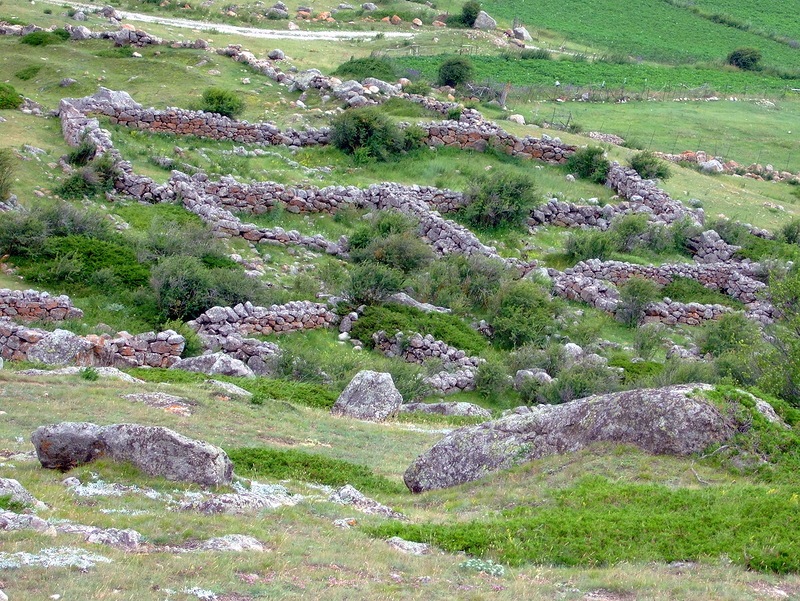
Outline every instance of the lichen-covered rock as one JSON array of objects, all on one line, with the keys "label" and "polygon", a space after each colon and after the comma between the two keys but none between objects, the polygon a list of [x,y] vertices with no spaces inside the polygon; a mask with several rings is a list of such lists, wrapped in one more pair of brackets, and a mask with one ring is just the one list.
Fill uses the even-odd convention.
[{"label": "lichen-covered rock", "polygon": [[65,422],[41,427],[34,431],[31,439],[42,467],[65,470],[104,457],[121,462],[129,462],[147,474],[177,481],[186,481],[208,486],[214,486],[230,483],[233,469],[231,461],[223,450],[208,443],[191,439],[166,428],[129,424],[119,424],[102,427],[94,424]]},{"label": "lichen-covered rock", "polygon": [[496,28],[497,24],[496,20],[492,18],[489,14],[484,11],[480,11],[472,27],[476,29],[487,30],[492,30]]},{"label": "lichen-covered rock", "polygon": [[397,412],[403,400],[401,395],[395,386],[390,374],[364,370],[356,375],[341,394],[332,408],[332,414],[372,421],[383,421]]},{"label": "lichen-covered rock", "polygon": [[173,364],[171,368],[194,372],[203,373],[207,375],[222,375],[244,377],[254,377],[254,372],[243,362],[221,352],[182,359]]},{"label": "lichen-covered rock", "polygon": [[91,355],[93,348],[93,344],[87,340],[67,330],[57,329],[47,334],[43,338],[28,349],[27,355],[28,361],[37,361],[49,365],[63,365],[69,363],[80,362],[81,357]]},{"label": "lichen-covered rock", "polygon": [[42,508],[46,507],[42,502],[38,500],[20,484],[17,480],[9,478],[0,478],[0,497],[8,496],[12,502],[20,503],[33,506],[37,508]]},{"label": "lichen-covered rock", "polygon": [[642,389],[585,398],[561,405],[535,407],[527,414],[515,415],[454,431],[413,462],[404,475],[404,481],[413,493],[448,487],[480,478],[492,472],[551,455],[577,451],[597,442],[609,442],[635,445],[648,452],[656,454],[686,455],[703,450],[711,444],[726,440],[737,432],[733,417],[723,414],[717,407],[694,391],[710,389],[707,384],[673,386],[657,389]]}]

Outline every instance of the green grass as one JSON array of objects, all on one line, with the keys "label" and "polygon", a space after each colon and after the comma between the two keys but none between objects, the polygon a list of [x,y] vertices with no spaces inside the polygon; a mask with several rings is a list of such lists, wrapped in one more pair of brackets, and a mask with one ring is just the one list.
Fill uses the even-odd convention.
[{"label": "green grass", "polygon": [[[575,62],[567,60],[525,60],[511,58],[507,55],[499,56],[480,55],[469,58],[475,67],[474,80],[478,82],[511,83],[516,86],[542,88],[542,94],[550,95],[555,92],[554,83],[559,81],[565,94],[572,95],[569,88],[592,89],[602,98],[608,98],[608,93],[622,90],[631,95],[663,92],[670,99],[687,95],[688,91],[703,87],[708,93],[729,94],[782,94],[793,88],[800,87],[800,76],[788,79],[740,71],[730,68],[725,69],[696,66],[668,66],[642,63],[615,64],[603,62]],[[439,66],[447,56],[422,56],[396,58],[400,70],[412,70],[420,72],[425,78],[434,80]]]},{"label": "green grass", "polygon": [[676,277],[668,284],[662,288],[659,294],[676,301],[685,303],[720,304],[731,307],[735,309],[743,309],[744,305],[727,295],[707,288],[696,280],[688,278]]},{"label": "green grass", "polygon": [[795,40],[800,40],[800,17],[793,3],[774,3],[767,0],[751,0],[746,3],[736,0],[693,0],[692,6],[707,15],[718,15],[729,17],[754,33],[765,36],[774,37],[784,37]]},{"label": "green grass", "polygon": [[288,479],[297,480],[337,487],[350,484],[364,493],[381,493],[398,494],[407,493],[407,488],[384,477],[375,475],[368,467],[297,450],[279,450],[264,448],[235,448],[226,450],[233,463],[237,474],[257,479],[264,478],[281,480]]}]

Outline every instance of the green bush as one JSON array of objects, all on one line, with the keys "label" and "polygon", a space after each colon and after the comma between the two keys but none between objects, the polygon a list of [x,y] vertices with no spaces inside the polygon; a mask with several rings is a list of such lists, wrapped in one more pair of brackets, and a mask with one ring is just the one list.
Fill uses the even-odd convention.
[{"label": "green bush", "polygon": [[23,97],[18,93],[14,87],[9,84],[4,83],[0,83],[0,109],[17,109],[23,104]]},{"label": "green bush", "polygon": [[577,364],[559,371],[556,379],[540,388],[538,392],[538,403],[559,404],[592,395],[613,392],[619,389],[619,378],[614,372],[601,365],[593,365]]},{"label": "green bush", "polygon": [[334,117],[331,123],[331,142],[334,146],[347,153],[355,156],[357,160],[363,162],[373,160],[386,161],[401,152],[407,149],[407,141],[402,131],[385,115],[376,107],[365,107],[348,110]]},{"label": "green bush", "polygon": [[726,62],[729,64],[744,70],[758,70],[760,67],[760,63],[762,56],[761,51],[755,48],[742,47],[734,50],[727,57]]},{"label": "green bush", "polygon": [[205,90],[202,95],[201,102],[201,110],[207,112],[216,113],[228,117],[233,118],[239,115],[244,111],[245,103],[241,95],[235,92],[221,88],[213,87]]},{"label": "green bush", "polygon": [[502,287],[497,296],[490,320],[494,330],[494,340],[500,347],[508,349],[532,343],[542,344],[551,330],[556,306],[543,287],[529,280],[520,280]]},{"label": "green bush", "polygon": [[407,85],[406,86],[403,91],[409,94],[421,95],[424,96],[429,94],[431,89],[429,82],[422,80],[416,80]]},{"label": "green bush", "polygon": [[355,266],[350,273],[350,280],[346,287],[345,294],[349,302],[356,306],[363,304],[372,305],[381,302],[391,295],[399,291],[405,281],[405,277],[401,271],[376,263],[368,262]]},{"label": "green bush", "polygon": [[453,308],[459,307],[464,309],[469,308],[480,311],[486,311],[500,286],[510,277],[509,271],[501,261],[480,255],[465,257],[461,255],[449,255],[435,261],[428,267],[427,272],[416,277],[411,281],[411,286],[418,297],[426,301]]},{"label": "green bush", "polygon": [[780,240],[788,244],[800,245],[800,219],[795,218],[790,222],[781,227],[778,234]]},{"label": "green bush", "polygon": [[235,448],[225,450],[233,462],[237,474],[251,478],[281,480],[289,479],[315,483],[335,487],[340,487],[349,484],[366,493],[377,493],[400,494],[406,492],[405,487],[384,477],[374,474],[368,467],[297,450],[280,450],[264,448]]},{"label": "green bush", "polygon": [[507,372],[506,366],[500,361],[494,359],[490,359],[480,364],[476,370],[475,379],[475,386],[476,390],[482,397],[496,401],[500,399],[504,394],[510,390],[512,381]]},{"label": "green bush", "polygon": [[630,252],[642,244],[643,237],[648,233],[649,229],[648,215],[631,213],[626,215],[619,216],[614,219],[609,230],[611,236],[616,244],[617,250],[624,252]]},{"label": "green bush", "polygon": [[632,328],[637,326],[644,316],[644,311],[647,305],[657,300],[660,292],[660,287],[655,283],[642,277],[634,276],[619,286],[620,298],[620,303],[615,313],[617,319],[627,326]]},{"label": "green bush", "polygon": [[611,234],[607,232],[596,230],[584,230],[586,231],[571,232],[568,236],[564,248],[564,253],[568,259],[574,262],[582,261],[594,258],[604,260],[609,259],[612,254],[618,250],[617,242]]},{"label": "green bush", "polygon": [[634,342],[633,346],[636,356],[646,361],[651,360],[662,345],[665,338],[665,332],[664,327],[659,324],[646,324],[636,329],[634,333]]},{"label": "green bush", "polygon": [[117,170],[110,155],[106,154],[95,158],[79,170],[68,177],[59,185],[55,187],[54,192],[64,199],[71,200],[76,200],[95,195],[112,189]]},{"label": "green bush", "polygon": [[548,50],[540,48],[535,49],[531,48],[527,49],[523,49],[520,53],[520,58],[524,60],[552,60],[552,55]]},{"label": "green bush", "polygon": [[643,386],[641,382],[649,380],[658,375],[664,368],[664,364],[653,361],[640,361],[634,362],[623,355],[616,357],[612,357],[608,362],[609,367],[616,367],[624,369],[623,380],[623,384],[630,385]]},{"label": "green bush", "polygon": [[374,238],[366,247],[351,251],[351,258],[356,262],[362,262],[369,261],[386,265],[406,273],[419,269],[432,261],[434,256],[430,246],[422,241],[416,233],[408,232],[394,234],[384,238]]},{"label": "green bush", "polygon": [[97,150],[95,145],[91,142],[84,139],[79,145],[71,150],[67,155],[66,159],[68,163],[74,166],[86,166],[94,157]]},{"label": "green bush", "polygon": [[17,161],[13,151],[9,148],[2,148],[0,151],[0,202],[9,198],[11,194],[11,188],[17,166]]},{"label": "green bush", "polygon": [[363,314],[353,325],[351,336],[365,343],[369,349],[373,347],[372,336],[375,332],[383,330],[390,338],[398,331],[432,336],[472,355],[478,355],[489,346],[485,338],[454,315],[434,312],[426,313],[414,308],[395,304],[388,304],[383,306],[368,306]]},{"label": "green bush", "polygon": [[438,72],[438,84],[454,87],[464,84],[472,80],[474,76],[474,67],[471,61],[464,57],[452,57],[444,61],[440,66]]},{"label": "green bush", "polygon": [[567,170],[581,178],[586,179],[599,184],[604,184],[610,169],[610,162],[606,159],[602,148],[589,146],[585,148],[581,148],[575,151],[568,159],[566,165]]},{"label": "green bush", "polygon": [[386,81],[393,81],[396,77],[395,70],[390,61],[384,58],[369,56],[371,57],[355,58],[351,57],[347,62],[340,64],[332,74],[338,77],[343,78],[354,79],[358,81],[362,81],[366,78],[372,77]]},{"label": "green bush", "polygon": [[536,192],[534,178],[525,174],[508,171],[502,171],[498,173],[482,174],[472,179],[465,194],[467,204],[462,211],[463,218],[471,225],[475,227],[490,230],[506,227],[523,227],[532,210],[542,201]]},{"label": "green bush", "polygon": [[70,33],[63,29],[57,29],[51,32],[45,31],[38,31],[27,34],[20,38],[20,43],[33,46],[44,46],[62,43],[70,38]]},{"label": "green bush", "polygon": [[14,74],[18,79],[25,81],[31,80],[34,77],[41,71],[42,67],[41,65],[31,65],[22,69],[21,69]]},{"label": "green bush", "polygon": [[667,164],[649,151],[644,151],[636,154],[630,160],[630,165],[643,179],[666,179],[670,177],[671,173]]},{"label": "green bush", "polygon": [[460,15],[460,21],[464,26],[469,28],[473,27],[476,20],[481,10],[481,3],[475,0],[468,0],[462,7]]},{"label": "green bush", "polygon": [[204,349],[203,343],[198,333],[184,322],[179,320],[171,320],[163,323],[160,331],[171,330],[184,337],[185,341],[184,349],[180,356],[183,358],[194,357],[202,354]]},{"label": "green bush", "polygon": [[708,288],[702,285],[699,281],[690,278],[676,277],[662,289],[661,294],[673,300],[685,303],[720,304],[738,309],[744,309],[743,303],[723,293]]}]

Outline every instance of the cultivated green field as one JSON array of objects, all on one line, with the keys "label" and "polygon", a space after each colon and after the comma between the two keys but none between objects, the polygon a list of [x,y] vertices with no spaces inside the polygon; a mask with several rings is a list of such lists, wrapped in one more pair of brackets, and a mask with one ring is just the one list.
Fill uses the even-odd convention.
[{"label": "cultivated green field", "polygon": [[797,1],[773,2],[769,0],[751,0],[745,3],[735,0],[694,0],[686,3],[687,8],[694,8],[711,17],[717,16],[730,17],[749,31],[763,35],[787,37],[787,44],[800,39],[800,13]]}]

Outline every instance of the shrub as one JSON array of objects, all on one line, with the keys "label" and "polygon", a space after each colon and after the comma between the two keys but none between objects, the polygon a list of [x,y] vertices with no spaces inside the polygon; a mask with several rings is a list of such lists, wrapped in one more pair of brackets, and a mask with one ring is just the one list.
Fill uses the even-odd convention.
[{"label": "shrub", "polygon": [[221,88],[213,87],[205,90],[202,95],[201,102],[201,109],[206,112],[217,113],[224,116],[233,118],[244,112],[245,104],[244,100],[240,95],[235,92]]},{"label": "shrub", "polygon": [[793,219],[792,221],[784,225],[779,231],[778,236],[780,240],[789,244],[800,245],[800,219]]},{"label": "shrub", "polygon": [[464,26],[469,28],[473,27],[476,20],[481,10],[481,3],[475,0],[469,0],[462,6],[462,10],[459,19]]},{"label": "shrub", "polygon": [[212,305],[210,304],[212,280],[208,271],[199,260],[193,257],[170,257],[165,259],[153,268],[150,282],[155,296],[158,309],[165,319],[177,319],[184,320],[194,318]]},{"label": "shrub", "polygon": [[468,59],[464,57],[454,57],[445,60],[440,66],[438,72],[438,84],[455,87],[471,81],[474,75],[474,68],[472,62]]},{"label": "shrub", "polygon": [[649,231],[648,215],[644,214],[628,214],[617,217],[613,220],[610,229],[610,233],[618,251],[629,252],[641,244],[643,236]]},{"label": "shrub", "polygon": [[51,32],[45,31],[38,31],[27,34],[21,37],[20,43],[33,46],[44,46],[56,44],[63,42],[69,39],[70,33],[63,29],[57,29]]},{"label": "shrub", "polygon": [[340,64],[332,74],[336,76],[355,79],[359,81],[370,77],[392,82],[396,77],[394,68],[388,59],[373,57],[355,58],[351,57],[347,62]]},{"label": "shrub", "polygon": [[736,308],[744,308],[744,304],[721,292],[707,288],[698,281],[694,279],[681,277],[675,277],[672,281],[663,288],[661,294],[671,299],[686,303],[694,302],[705,304],[720,304]]},{"label": "shrub", "polygon": [[237,448],[226,450],[238,474],[256,478],[269,478],[275,480],[290,479],[316,483],[336,487],[350,484],[361,490],[371,493],[402,493],[406,490],[402,485],[375,474],[368,467],[292,449],[282,450],[263,448]]},{"label": "shrub", "polygon": [[633,156],[630,161],[630,165],[642,178],[649,179],[665,179],[669,178],[671,174],[668,166],[665,162],[661,160],[653,153],[649,151],[643,151]]},{"label": "shrub", "polygon": [[376,107],[367,107],[348,110],[336,116],[331,123],[331,143],[342,151],[356,156],[357,160],[365,161],[372,160],[386,161],[395,155],[406,149],[406,141],[404,135],[394,123]]},{"label": "shrub", "polygon": [[576,232],[571,232],[566,240],[564,250],[565,255],[572,261],[576,262],[594,258],[604,260],[608,259],[612,253],[617,252],[617,244],[614,238],[607,232],[591,230]]},{"label": "shrub", "polygon": [[427,81],[423,80],[416,80],[418,81],[413,81],[405,87],[403,91],[409,94],[422,95],[426,95],[430,93],[431,86]]},{"label": "shrub", "polygon": [[651,360],[661,346],[665,336],[664,328],[659,324],[646,324],[641,327],[637,328],[634,334],[634,342],[633,346],[636,356],[647,361]]},{"label": "shrub", "polygon": [[405,279],[401,271],[376,263],[368,262],[355,266],[350,273],[350,281],[346,287],[345,294],[347,298],[352,304],[357,306],[363,304],[369,305],[376,304],[384,300],[389,296],[399,291]]},{"label": "shrub", "polygon": [[18,93],[14,87],[9,84],[4,83],[0,83],[0,109],[17,109],[23,104],[23,97]]},{"label": "shrub", "polygon": [[76,166],[85,166],[94,158],[96,151],[96,146],[91,142],[84,139],[80,144],[68,153],[66,159],[69,164]]},{"label": "shrub", "polygon": [[497,400],[506,392],[511,388],[511,379],[508,374],[505,365],[498,360],[490,359],[480,364],[476,370],[475,381],[475,385],[476,389],[484,398]]},{"label": "shrub", "polygon": [[461,214],[470,225],[490,230],[505,227],[522,226],[540,199],[536,192],[533,178],[528,175],[506,171],[497,173],[480,175],[472,180],[465,195],[467,203]]},{"label": "shrub", "polygon": [[636,327],[644,316],[644,311],[647,305],[657,300],[660,289],[656,283],[641,277],[635,276],[630,278],[619,287],[620,297],[620,303],[615,313],[618,320],[629,327]]},{"label": "shrub", "polygon": [[12,184],[17,165],[14,153],[10,148],[2,148],[0,151],[0,201],[4,201],[10,197]]},{"label": "shrub", "polygon": [[619,388],[619,377],[604,365],[595,365],[577,364],[558,372],[558,377],[548,384],[542,386],[537,396],[540,403],[558,404],[595,394],[602,394],[615,391]]},{"label": "shrub", "polygon": [[504,264],[497,260],[480,255],[474,255],[468,258],[461,255],[449,255],[433,262],[428,268],[427,274],[415,278],[412,282],[412,287],[416,294],[427,301],[453,308],[457,306],[471,307],[477,310],[485,311],[499,288],[510,276]]},{"label": "shrub", "polygon": [[410,232],[396,233],[384,238],[375,238],[364,248],[351,251],[351,258],[356,262],[370,261],[386,265],[406,273],[419,269],[433,260],[433,253],[429,245],[423,242],[415,233]]},{"label": "shrub", "polygon": [[31,79],[37,75],[41,71],[42,67],[41,65],[31,65],[18,71],[14,74],[19,80],[27,81]]},{"label": "shrub", "polygon": [[727,57],[726,62],[729,64],[744,70],[758,70],[760,66],[760,62],[762,58],[761,51],[755,48],[742,47],[734,50]]},{"label": "shrub", "polygon": [[555,305],[543,287],[529,280],[519,280],[504,287],[498,293],[495,307],[490,320],[494,330],[494,339],[501,348],[513,348],[532,343],[539,344],[543,343],[552,326]]},{"label": "shrub", "polygon": [[604,152],[602,148],[592,146],[576,150],[568,159],[566,165],[567,169],[571,172],[582,178],[587,179],[595,183],[604,184],[610,169],[610,163],[604,156]]}]

